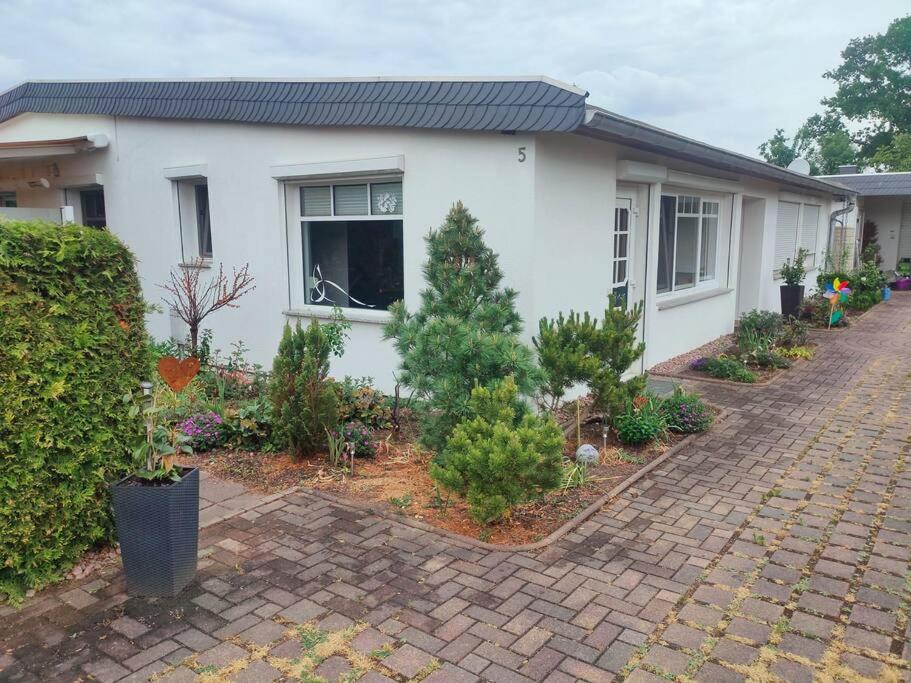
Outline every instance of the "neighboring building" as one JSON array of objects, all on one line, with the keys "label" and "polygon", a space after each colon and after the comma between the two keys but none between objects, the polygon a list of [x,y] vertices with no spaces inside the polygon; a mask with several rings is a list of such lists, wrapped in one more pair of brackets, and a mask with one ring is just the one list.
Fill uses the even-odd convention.
[{"label": "neighboring building", "polygon": [[[856,166],[842,166],[838,175],[819,177],[824,180],[830,180],[846,187],[857,194],[857,209],[847,217],[846,224],[847,231],[842,245],[850,250],[852,246],[858,251],[863,239],[863,231],[868,222],[874,224],[876,230],[875,241],[880,245],[881,269],[888,273],[894,271],[901,260],[911,261],[911,172],[879,173],[858,174]],[[832,253],[842,253],[837,242]]]},{"label": "neighboring building", "polygon": [[[519,291],[518,305],[529,340],[540,318],[572,309],[601,314],[610,295],[621,292],[646,305],[641,332],[646,343],[645,368],[731,331],[739,313],[755,308],[779,309],[777,269],[802,246],[810,251],[808,285],[826,250],[831,213],[851,198],[843,187],[710,146],[586,104],[585,91],[543,77],[491,79],[210,80],[188,81],[28,82],[0,95],[0,199],[0,214],[41,213],[109,227],[134,250],[147,299],[157,303],[170,268],[200,259],[232,267],[249,263],[258,287],[233,311],[222,311],[206,321],[221,349],[242,338],[260,363],[271,363],[284,322],[326,317],[330,301],[343,306],[354,325],[346,354],[333,368],[334,374],[371,375],[383,389],[391,389],[398,358],[381,333],[388,303],[403,297],[411,310],[419,305],[427,229],[439,225],[455,200],[462,200],[484,227],[488,244],[499,253],[507,284]],[[150,315],[149,331],[158,338],[183,332],[166,313]]]}]

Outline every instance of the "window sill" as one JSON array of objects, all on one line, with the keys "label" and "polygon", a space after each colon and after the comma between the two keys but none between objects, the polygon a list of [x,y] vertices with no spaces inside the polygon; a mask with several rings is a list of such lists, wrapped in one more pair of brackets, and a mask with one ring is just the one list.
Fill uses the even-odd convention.
[{"label": "window sill", "polygon": [[208,269],[212,267],[212,259],[207,258],[189,262],[180,263],[179,266],[180,268],[189,269]]},{"label": "window sill", "polygon": [[658,311],[672,308],[728,294],[734,291],[732,288],[713,288],[689,293],[664,299],[659,298],[657,302]]},{"label": "window sill", "polygon": [[[379,324],[384,324],[392,320],[392,314],[385,310],[375,310],[340,308],[346,320],[353,322]],[[331,319],[333,308],[325,306],[307,306],[286,310],[282,313],[288,318]]]}]

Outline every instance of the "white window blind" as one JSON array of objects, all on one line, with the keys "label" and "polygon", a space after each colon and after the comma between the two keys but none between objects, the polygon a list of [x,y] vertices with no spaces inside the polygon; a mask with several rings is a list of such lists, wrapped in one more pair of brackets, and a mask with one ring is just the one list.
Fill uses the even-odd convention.
[{"label": "white window blind", "polygon": [[804,249],[808,252],[804,266],[808,269],[815,268],[816,262],[817,241],[819,226],[820,206],[805,204],[802,211],[799,247]]},{"label": "white window blind", "polygon": [[329,186],[316,186],[314,187],[301,187],[301,210],[303,216],[331,216],[331,195]]},{"label": "white window blind", "polygon": [[338,185],[334,186],[334,204],[336,216],[368,215],[368,186],[364,184],[362,185]]},{"label": "white window blind", "polygon": [[792,202],[779,201],[777,219],[775,249],[775,271],[779,270],[787,259],[793,259],[796,253],[800,204]]},{"label": "white window blind", "polygon": [[899,260],[906,258],[911,258],[911,202],[904,202],[902,208],[899,238],[899,252],[898,254]]}]

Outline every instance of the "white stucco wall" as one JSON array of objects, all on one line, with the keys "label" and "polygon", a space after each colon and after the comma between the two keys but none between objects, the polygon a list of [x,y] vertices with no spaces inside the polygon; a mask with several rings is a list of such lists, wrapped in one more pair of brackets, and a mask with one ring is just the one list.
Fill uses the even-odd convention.
[{"label": "white stucco wall", "polygon": [[894,270],[897,266],[899,251],[901,216],[903,199],[907,198],[891,196],[893,197],[867,197],[863,199],[863,219],[875,222],[877,226],[877,241],[881,247],[880,254],[882,259],[881,268],[888,273]]},{"label": "white stucco wall", "polygon": [[[221,310],[202,324],[214,330],[216,346],[227,352],[232,342],[244,340],[254,361],[270,367],[290,305],[283,193],[272,167],[403,156],[405,300],[412,310],[419,304],[427,230],[440,224],[452,203],[461,199],[480,221],[489,245],[499,253],[506,284],[519,291],[518,306],[529,343],[540,318],[571,309],[602,315],[611,284],[612,230],[618,185],[618,160],[638,160],[665,167],[691,183],[679,190],[699,194],[700,182],[721,202],[717,295],[675,306],[667,305],[676,295],[656,296],[658,206],[662,187],[673,190],[673,183],[622,182],[623,193],[632,196],[638,212],[633,233],[633,298],[645,297],[646,368],[732,330],[736,316],[739,267],[750,273],[749,305],[778,310],[778,282],[772,279],[777,202],[786,188],[606,142],[573,135],[531,135],[384,129],[317,129],[204,122],[161,121],[54,115],[24,115],[0,125],[0,141],[60,138],[103,132],[111,139],[109,148],[58,160],[59,177],[50,191],[20,192],[20,206],[57,207],[65,201],[63,187],[99,173],[103,175],[108,224],[139,257],[139,272],[148,301],[160,303],[167,272],[180,261],[181,245],[173,184],[164,170],[184,166],[205,166],[208,181],[214,260],[229,268],[249,263],[257,288],[234,309]],[[355,322],[345,356],[332,364],[334,375],[373,375],[381,389],[392,390],[398,359],[377,322]],[[742,196],[764,199],[761,218],[751,215],[762,234],[740,252]],[[171,320],[165,312],[149,316],[149,331],[159,339],[171,335]],[[816,197],[823,206],[818,245],[824,245],[829,201]]]}]

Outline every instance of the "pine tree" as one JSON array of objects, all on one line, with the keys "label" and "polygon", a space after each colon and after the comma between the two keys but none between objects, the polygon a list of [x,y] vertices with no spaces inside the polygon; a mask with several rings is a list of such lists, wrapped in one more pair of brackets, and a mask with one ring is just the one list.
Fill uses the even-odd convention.
[{"label": "pine tree", "polygon": [[412,315],[401,301],[389,308],[394,318],[385,327],[385,338],[392,339],[401,359],[400,383],[413,389],[423,401],[421,408],[422,443],[429,448],[441,450],[455,425],[467,414],[472,389],[476,386],[486,387],[510,375],[514,377],[520,393],[531,395],[540,377],[531,352],[519,339],[522,322],[515,308],[517,293],[510,288],[501,288],[502,275],[497,256],[483,241],[483,231],[460,201],[451,210],[442,226],[427,235],[428,259],[423,270],[428,287],[422,292],[420,309]]},{"label": "pine tree", "polygon": [[442,453],[430,466],[430,475],[444,488],[466,497],[471,518],[480,524],[487,524],[503,517],[511,507],[558,486],[561,479],[561,465],[564,440],[562,431],[550,415],[538,416],[525,411],[516,397],[516,384],[510,376],[502,381],[494,383],[490,389],[478,386],[472,393],[469,403],[469,415],[456,426]]},{"label": "pine tree", "polygon": [[330,354],[333,350],[333,336],[326,332],[334,330],[330,324],[322,326],[315,320],[307,327],[296,326],[293,330],[287,323],[274,361],[270,391],[273,407],[273,423],[274,438],[278,446],[289,448],[295,458],[312,454],[326,442],[326,430],[335,428],[337,420],[337,397],[332,380],[328,378]]}]

